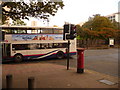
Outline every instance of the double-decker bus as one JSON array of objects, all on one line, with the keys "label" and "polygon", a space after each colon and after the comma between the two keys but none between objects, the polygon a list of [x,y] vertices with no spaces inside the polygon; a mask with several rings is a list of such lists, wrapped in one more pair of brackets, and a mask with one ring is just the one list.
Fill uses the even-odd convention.
[{"label": "double-decker bus", "polygon": [[[68,43],[68,41],[67,40],[63,40],[63,28],[55,27],[36,27],[18,26],[1,26],[3,32],[5,32],[5,34],[4,41],[0,42],[2,43],[2,60],[5,61],[12,60],[16,62],[21,62],[22,60],[29,59],[41,59],[54,58],[58,58],[60,59],[66,57],[67,52],[66,50]],[[70,40],[70,55],[75,55],[76,53],[76,39],[72,40]]]}]

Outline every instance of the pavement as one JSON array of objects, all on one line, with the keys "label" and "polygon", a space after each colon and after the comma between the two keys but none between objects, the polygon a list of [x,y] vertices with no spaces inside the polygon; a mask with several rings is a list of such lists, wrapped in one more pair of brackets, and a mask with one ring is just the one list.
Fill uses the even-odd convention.
[{"label": "pavement", "polygon": [[[27,64],[25,63],[23,64],[4,64],[2,67],[2,88],[6,88],[6,75],[11,74],[13,78],[13,88],[27,88],[28,86],[28,78],[30,77],[34,77],[35,81],[34,80],[35,88],[118,88],[118,78],[113,76],[108,75],[100,73],[90,70],[84,69],[84,73],[80,74],[81,73],[77,73],[77,69],[75,68],[71,68],[71,66],[69,70],[66,69],[66,66],[53,64],[47,63],[31,63]],[[104,84],[106,83],[99,82],[99,80],[107,80],[113,83],[112,85]]]}]

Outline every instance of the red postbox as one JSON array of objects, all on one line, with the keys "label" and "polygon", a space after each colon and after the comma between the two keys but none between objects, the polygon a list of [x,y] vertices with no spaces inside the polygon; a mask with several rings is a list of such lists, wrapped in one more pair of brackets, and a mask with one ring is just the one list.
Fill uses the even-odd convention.
[{"label": "red postbox", "polygon": [[78,48],[77,51],[77,73],[83,73],[84,71],[84,50],[86,49],[82,48]]}]

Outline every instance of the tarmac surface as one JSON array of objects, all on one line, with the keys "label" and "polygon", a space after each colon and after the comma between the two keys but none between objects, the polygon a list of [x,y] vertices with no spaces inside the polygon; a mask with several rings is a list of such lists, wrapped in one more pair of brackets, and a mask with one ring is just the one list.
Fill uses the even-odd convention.
[{"label": "tarmac surface", "polygon": [[[51,63],[30,63],[26,64],[22,63],[23,64],[12,64],[6,65],[5,63],[2,67],[3,72],[2,73],[2,88],[6,88],[6,75],[11,74],[13,78],[13,88],[28,88],[28,78],[30,77],[34,77],[35,79],[35,88],[118,88],[118,78],[116,77],[104,74],[90,70],[86,69],[85,68],[84,73],[80,74],[81,73],[77,73],[77,69],[75,68],[71,68],[68,70],[67,71],[66,66],[53,64]],[[106,84],[98,81],[101,80],[108,80],[112,82],[114,83],[111,85]]]}]

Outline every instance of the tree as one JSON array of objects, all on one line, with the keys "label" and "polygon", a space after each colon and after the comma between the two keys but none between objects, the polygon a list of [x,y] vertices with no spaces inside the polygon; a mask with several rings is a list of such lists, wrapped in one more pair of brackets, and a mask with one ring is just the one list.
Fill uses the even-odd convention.
[{"label": "tree", "polygon": [[83,37],[81,36],[85,36],[82,34],[84,33],[82,27],[80,25],[76,25],[76,27],[77,39],[82,39]]},{"label": "tree", "polygon": [[104,28],[102,27],[107,28],[114,28],[114,26],[112,22],[107,18],[103,16],[101,16],[97,14],[98,15],[93,15],[95,16],[83,25],[84,28],[87,28],[91,30],[97,31],[101,31],[101,28]]},{"label": "tree", "polygon": [[[95,42],[97,45],[99,38],[101,41],[101,39],[107,42],[108,42],[109,38],[112,38],[117,39],[117,42],[119,38],[120,39],[118,34],[116,33],[120,33],[119,26],[120,24],[117,22],[112,22],[107,18],[103,16],[100,16],[100,14],[97,14],[95,15],[94,16],[89,18],[89,20],[80,28],[82,28],[80,32],[78,34],[80,35],[80,39],[81,37],[86,41],[84,42],[88,42],[86,43],[90,45],[95,45]],[[82,32],[82,36],[81,34]]]},{"label": "tree", "polygon": [[92,38],[91,37],[90,31],[91,32],[89,29],[81,27],[80,25],[76,25],[77,38],[79,46],[82,47],[86,47],[84,45],[88,46],[88,42],[86,42],[90,39],[88,38]]},{"label": "tree", "polygon": [[106,40],[108,40],[110,38],[117,38],[117,31],[119,31],[111,28],[102,28],[103,31],[99,31],[98,34],[99,34],[99,38]]},{"label": "tree", "polygon": [[26,25],[26,23],[23,23],[25,22],[19,19],[16,20],[12,22],[14,23],[11,25],[18,25],[16,26]]},{"label": "tree", "polygon": [[[52,16],[56,15],[54,14],[57,13],[57,12],[60,7],[62,9],[64,5],[62,1],[60,2],[51,2],[47,0],[44,0],[44,2],[28,2],[30,3],[26,2],[28,3],[24,2],[3,2],[1,3],[2,9],[2,23],[6,23],[5,22],[8,18],[8,17],[12,19],[12,20],[21,19],[30,19],[27,17],[33,17],[43,19],[48,19],[48,18],[51,14]],[[9,9],[6,9],[7,8]]]},{"label": "tree", "polygon": [[108,40],[108,38],[116,38],[116,32],[117,34],[116,30],[118,27],[118,23],[116,22],[112,22],[107,18],[103,16],[101,16],[97,14],[98,15],[94,15],[94,17],[90,19],[89,20],[89,21],[84,24],[83,27],[85,30],[86,28],[92,31],[88,33],[92,35],[92,37],[101,39]]},{"label": "tree", "polygon": [[113,22],[114,29],[119,29],[120,31],[120,22],[113,21],[112,24]]}]

